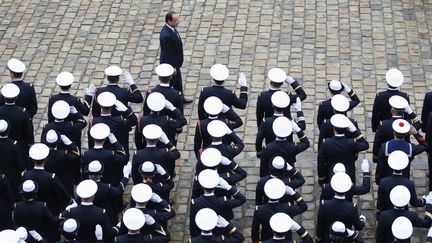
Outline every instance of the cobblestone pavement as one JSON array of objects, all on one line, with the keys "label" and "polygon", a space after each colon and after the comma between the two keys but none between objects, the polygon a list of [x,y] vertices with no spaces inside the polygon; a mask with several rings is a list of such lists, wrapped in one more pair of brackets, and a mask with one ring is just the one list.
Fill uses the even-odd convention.
[{"label": "cobblestone pavement", "polygon": [[[185,242],[188,236],[188,210],[191,180],[193,176],[195,160],[192,150],[193,136],[197,114],[197,100],[201,87],[210,84],[209,69],[212,64],[219,62],[228,65],[231,75],[226,82],[227,86],[238,90],[236,80],[238,71],[246,72],[249,81],[250,97],[248,109],[238,111],[244,119],[244,126],[237,130],[246,144],[245,150],[237,159],[250,175],[238,187],[246,194],[247,202],[235,211],[236,218],[235,222],[250,243],[250,228],[254,207],[254,191],[258,176],[258,165],[253,146],[256,132],[255,107],[258,93],[269,85],[264,74],[272,67],[281,67],[301,82],[308,96],[303,106],[307,122],[307,136],[314,141],[314,146],[298,158],[298,166],[307,180],[301,191],[310,209],[298,219],[314,236],[314,229],[318,190],[315,181],[317,129],[314,120],[319,102],[327,97],[326,82],[332,79],[338,79],[351,85],[363,102],[352,112],[371,143],[373,136],[370,127],[372,103],[376,92],[386,87],[384,79],[386,70],[391,67],[399,67],[407,79],[402,89],[409,94],[416,111],[420,113],[424,92],[431,86],[432,58],[430,33],[432,24],[432,5],[429,1],[409,0],[206,0],[163,1],[159,0],[128,0],[38,1],[32,0],[14,1],[0,1],[0,68],[3,83],[9,80],[5,62],[12,57],[19,58],[27,64],[26,80],[33,83],[38,94],[39,110],[33,121],[39,138],[42,125],[47,121],[46,108],[49,96],[59,88],[55,86],[55,77],[61,71],[72,71],[78,81],[73,86],[78,95],[83,95],[85,87],[90,83],[97,85],[104,83],[104,69],[110,64],[117,64],[130,71],[142,91],[157,83],[154,68],[159,62],[159,32],[163,24],[165,12],[176,9],[181,15],[180,32],[184,42],[185,62],[182,70],[184,77],[186,95],[196,98],[193,104],[185,107],[188,124],[179,138],[179,147],[182,157],[177,163],[178,174],[174,193],[176,216],[171,222],[170,231],[174,242]],[[370,243],[374,237],[376,185],[371,193],[358,199],[361,212],[367,216],[369,225],[362,234]],[[413,176],[420,194],[426,193],[426,156],[422,155],[414,164]],[[424,242],[426,230],[419,230],[412,242]],[[359,156],[371,159],[370,151]],[[132,107],[139,113],[142,106]]]}]

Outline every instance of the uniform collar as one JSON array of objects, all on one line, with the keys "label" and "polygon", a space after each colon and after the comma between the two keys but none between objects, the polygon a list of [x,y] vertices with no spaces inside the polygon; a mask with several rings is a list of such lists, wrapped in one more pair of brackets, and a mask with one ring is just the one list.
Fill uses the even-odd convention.
[{"label": "uniform collar", "polygon": [[81,205],[86,206],[90,206],[94,204],[91,202],[81,202]]},{"label": "uniform collar", "polygon": [[39,170],[44,170],[44,167],[42,166],[34,166],[33,170],[34,169]]},{"label": "uniform collar", "polygon": [[165,87],[169,87],[170,86],[169,83],[159,83],[160,86]]},{"label": "uniform collar", "polygon": [[103,145],[96,145],[92,148],[97,149],[102,149],[103,147]]},{"label": "uniform collar", "polygon": [[334,195],[334,198],[337,199],[345,199],[345,195],[340,196],[338,195]]},{"label": "uniform collar", "polygon": [[156,147],[156,143],[155,145],[146,145],[146,148],[155,148]]},{"label": "uniform collar", "polygon": [[204,236],[212,236],[212,232],[211,231],[207,233],[208,232],[205,232],[201,231],[201,235]]},{"label": "uniform collar", "polygon": [[275,91],[279,91],[282,89],[280,88],[275,88],[273,87],[268,90]]},{"label": "uniform collar", "polygon": [[10,81],[15,82],[23,82],[23,79],[13,79]]},{"label": "uniform collar", "polygon": [[107,86],[118,86],[118,83],[108,83]]},{"label": "uniform collar", "polygon": [[60,91],[60,94],[70,94],[70,92],[68,91]]},{"label": "uniform collar", "polygon": [[221,145],[222,143],[222,141],[218,141],[220,142],[213,142],[210,144],[215,145]]},{"label": "uniform collar", "polygon": [[387,90],[392,91],[399,91],[399,88],[398,87],[394,88],[396,87],[388,87]]}]

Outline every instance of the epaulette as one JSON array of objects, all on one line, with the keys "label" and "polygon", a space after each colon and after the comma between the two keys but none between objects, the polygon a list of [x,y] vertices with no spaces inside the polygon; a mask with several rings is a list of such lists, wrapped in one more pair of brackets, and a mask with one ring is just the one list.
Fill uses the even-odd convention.
[{"label": "epaulette", "polygon": [[302,235],[299,236],[302,238],[302,239],[309,234],[308,233],[306,230]]},{"label": "epaulette", "polygon": [[26,110],[26,108],[23,108],[23,112],[27,111]]},{"label": "epaulette", "polygon": [[191,199],[191,204],[195,204],[195,203],[194,199]]},{"label": "epaulette", "polygon": [[45,201],[44,203],[44,207],[47,207],[47,205]]},{"label": "epaulette", "polygon": [[55,173],[52,173],[52,179],[56,178],[55,177]]},{"label": "epaulette", "polygon": [[259,206],[257,204],[255,210],[258,211],[259,210]]},{"label": "epaulette", "polygon": [[425,216],[430,217],[428,218],[432,218],[432,214],[430,212],[426,211],[425,212]]},{"label": "epaulette", "polygon": [[16,140],[13,140],[13,143],[14,145],[18,143],[17,142]]},{"label": "epaulette", "polygon": [[24,170],[22,173],[21,171],[21,176],[24,176],[25,172]]},{"label": "epaulette", "polygon": [[14,203],[13,206],[13,208],[16,208],[16,203]]},{"label": "epaulette", "polygon": [[235,91],[233,90],[230,91],[234,94],[235,94]]},{"label": "epaulette", "polygon": [[106,210],[104,208],[102,212],[103,212],[104,215],[106,212]]},{"label": "epaulette", "polygon": [[321,205],[324,205],[325,204],[325,200],[321,200]]},{"label": "epaulette", "polygon": [[221,235],[221,238],[224,242],[224,235]]},{"label": "epaulette", "polygon": [[228,200],[226,196],[223,197],[225,198],[223,198],[225,202]]}]

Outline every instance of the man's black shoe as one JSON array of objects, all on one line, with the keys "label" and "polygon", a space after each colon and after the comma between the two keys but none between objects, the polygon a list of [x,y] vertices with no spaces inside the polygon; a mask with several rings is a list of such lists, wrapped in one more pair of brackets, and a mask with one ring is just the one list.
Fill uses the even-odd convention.
[{"label": "man's black shoe", "polygon": [[184,97],[183,99],[183,103],[186,104],[192,103],[193,101],[194,100]]}]

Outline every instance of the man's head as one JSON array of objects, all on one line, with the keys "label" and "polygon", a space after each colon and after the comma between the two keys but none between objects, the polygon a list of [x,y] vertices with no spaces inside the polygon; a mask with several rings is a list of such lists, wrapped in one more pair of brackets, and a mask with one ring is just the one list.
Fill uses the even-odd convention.
[{"label": "man's head", "polygon": [[165,21],[170,27],[175,28],[177,27],[180,21],[179,14],[177,12],[173,11],[169,11],[166,15],[165,17]]},{"label": "man's head", "polygon": [[10,72],[10,75],[11,79],[22,79],[23,75],[24,70],[25,72],[26,67],[24,63],[17,59],[13,58],[8,61],[7,66]]}]

